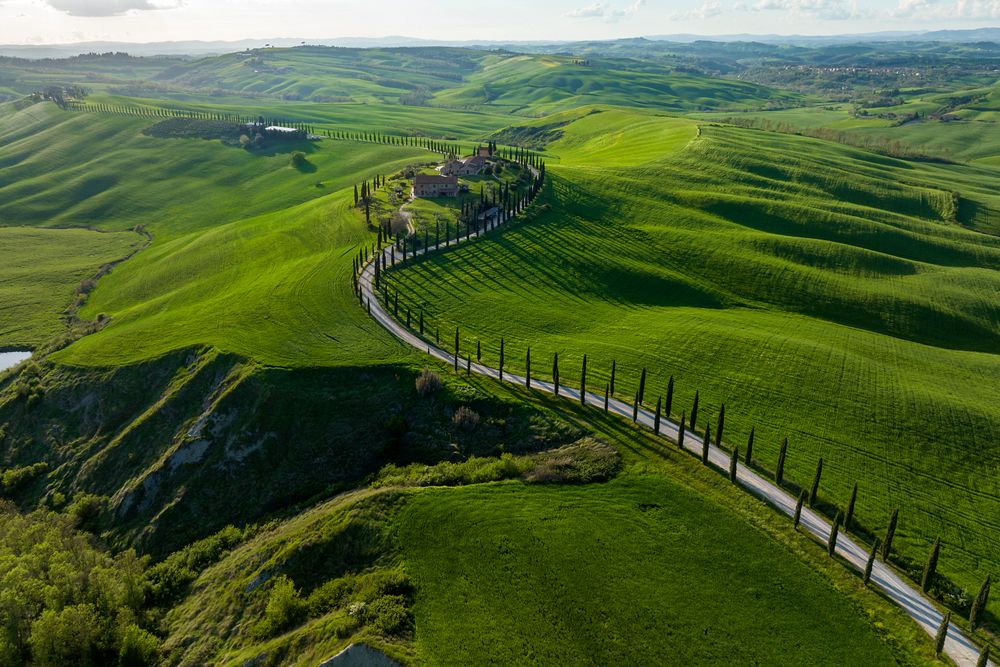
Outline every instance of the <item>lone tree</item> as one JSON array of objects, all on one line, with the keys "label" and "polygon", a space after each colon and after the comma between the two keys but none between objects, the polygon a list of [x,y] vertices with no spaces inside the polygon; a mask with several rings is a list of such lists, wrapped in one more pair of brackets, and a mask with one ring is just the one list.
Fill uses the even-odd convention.
[{"label": "lone tree", "polygon": [[752,457],[754,440],[755,436],[755,427],[752,427],[748,438],[747,448],[745,456],[745,465],[750,466],[752,462]]},{"label": "lone tree", "polygon": [[477,348],[476,350],[477,362],[481,362],[481,341],[477,340]]},{"label": "lone tree", "polygon": [[943,651],[946,642],[951,616],[951,612],[947,612],[942,619],[935,636],[935,653],[938,658]]},{"label": "lone tree", "polygon": [[614,395],[615,391],[616,364],[616,360],[613,360],[610,378],[609,389],[611,395]]},{"label": "lone tree", "polygon": [[702,462],[707,465],[709,460],[709,450],[711,438],[711,428],[710,424],[706,425],[706,426],[702,449]]},{"label": "lone tree", "polygon": [[459,364],[460,342],[460,336],[459,327],[456,327],[455,336],[454,361],[454,368],[456,373],[458,372]]},{"label": "lone tree", "polygon": [[806,493],[803,489],[799,495],[797,501],[795,510],[793,518],[793,529],[797,529],[800,522],[803,506],[805,501]]},{"label": "lone tree", "polygon": [[609,411],[610,389],[610,384],[606,382],[606,387],[604,397],[604,411],[607,412]]},{"label": "lone tree", "polygon": [[930,552],[922,574],[921,586],[924,593],[928,593],[932,586],[935,575],[941,544],[939,536],[935,541]]},{"label": "lone tree", "polygon": [[989,598],[991,585],[991,577],[988,575],[984,581],[971,607],[969,617],[970,625],[974,630],[977,626],[981,615],[986,606]]},{"label": "lone tree", "polygon": [[863,582],[866,586],[869,582],[872,572],[877,552],[879,548],[880,542],[878,538],[875,537],[867,560],[863,577]]},{"label": "lone tree", "polygon": [[732,453],[730,464],[729,473],[730,481],[735,484],[737,481],[737,476],[739,456],[739,451],[738,447],[735,447]]},{"label": "lone tree", "polygon": [[639,405],[639,396],[638,392],[636,392],[634,400],[633,408],[633,412],[632,419],[634,423],[637,422],[638,417]]},{"label": "lone tree", "polygon": [[678,435],[678,439],[677,443],[679,448],[683,450],[684,446],[685,432],[686,429],[685,424],[686,415],[684,411],[682,411],[682,416],[680,422]]},{"label": "lone tree", "polygon": [[886,530],[882,548],[882,556],[884,561],[888,562],[892,547],[892,543],[897,526],[899,509],[895,509],[892,513]]},{"label": "lone tree", "polygon": [[785,462],[788,442],[787,437],[783,439],[779,452],[775,476],[777,485],[782,485],[783,479]]},{"label": "lone tree", "polygon": [[858,484],[855,482],[848,505],[847,511],[846,513],[844,527],[845,531],[850,530],[856,503],[858,488]]},{"label": "lone tree", "polygon": [[503,376],[505,360],[505,339],[501,337],[500,345],[500,349],[498,369],[499,373],[499,380],[502,384],[503,380]]},{"label": "lone tree", "polygon": [[587,366],[587,355],[585,354],[583,358],[582,365],[581,377],[580,394],[580,400],[581,404],[586,404],[586,388]]},{"label": "lone tree", "polygon": [[810,493],[809,501],[810,507],[814,507],[818,498],[818,493],[823,467],[823,458],[821,457],[818,462],[816,471]]},{"label": "lone tree", "polygon": [[836,546],[843,515],[838,512],[834,520],[828,540],[827,549],[830,556],[835,555]]},{"label": "lone tree", "polygon": [[654,419],[654,432],[656,435],[660,435],[661,419],[662,401],[662,397],[658,397]]},{"label": "lone tree", "polygon": [[639,404],[642,404],[644,400],[644,394],[646,382],[646,378],[647,374],[646,368],[642,368],[639,384],[638,395],[638,400]]},{"label": "lone tree", "polygon": [[526,351],[526,367],[525,378],[526,388],[530,389],[531,385],[531,364],[530,345]]},{"label": "lone tree", "polygon": [[690,428],[693,432],[696,427],[697,416],[699,399],[699,392],[700,391],[696,390],[692,409],[692,413],[690,419]]},{"label": "lone tree", "polygon": [[725,417],[725,404],[722,403],[718,417],[715,438],[715,442],[716,446],[721,448]]}]

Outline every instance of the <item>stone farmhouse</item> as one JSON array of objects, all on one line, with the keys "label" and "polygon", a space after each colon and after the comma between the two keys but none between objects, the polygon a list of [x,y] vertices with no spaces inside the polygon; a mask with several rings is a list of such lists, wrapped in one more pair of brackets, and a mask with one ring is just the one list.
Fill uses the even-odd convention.
[{"label": "stone farmhouse", "polygon": [[462,160],[453,160],[445,164],[440,171],[444,175],[467,176],[480,175],[488,165],[488,161],[483,157],[478,155]]},{"label": "stone farmhouse", "polygon": [[413,186],[413,196],[422,198],[433,197],[454,197],[458,195],[459,189],[458,177],[453,175],[441,175],[415,175]]}]

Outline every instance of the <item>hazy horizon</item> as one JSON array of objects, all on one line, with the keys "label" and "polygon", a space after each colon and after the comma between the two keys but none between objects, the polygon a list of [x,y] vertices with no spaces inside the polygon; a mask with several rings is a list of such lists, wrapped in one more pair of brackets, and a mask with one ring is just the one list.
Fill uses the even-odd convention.
[{"label": "hazy horizon", "polygon": [[447,0],[419,6],[419,15],[414,16],[415,3],[400,0],[323,2],[319,0],[250,1],[210,0],[0,0],[0,44],[31,46],[101,41],[130,43],[288,39],[319,40],[381,38],[395,36],[438,41],[559,41],[602,40],[665,34],[689,34],[710,37],[744,34],[802,36],[844,35],[891,31],[924,31],[993,27],[1000,19],[1000,0],[796,0],[680,0],[671,2],[654,0],[553,0],[543,5],[525,0],[510,0],[499,13],[494,5],[479,2]]}]

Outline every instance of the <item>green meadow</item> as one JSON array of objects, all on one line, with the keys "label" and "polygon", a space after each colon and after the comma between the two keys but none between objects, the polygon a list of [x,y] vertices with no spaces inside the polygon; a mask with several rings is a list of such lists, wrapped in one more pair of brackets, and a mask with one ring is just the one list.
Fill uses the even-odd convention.
[{"label": "green meadow", "polygon": [[[495,362],[500,339],[505,338],[507,368],[521,371],[526,347],[531,346],[536,376],[548,376],[553,352],[559,352],[563,382],[577,383],[582,355],[589,355],[589,386],[604,389],[613,360],[618,363],[617,392],[630,401],[644,367],[649,370],[646,403],[663,394],[671,374],[677,383],[673,413],[690,412],[694,391],[700,389],[700,427],[727,404],[726,440],[742,447],[752,426],[756,428],[755,458],[773,470],[779,442],[789,437],[788,476],[803,486],[810,481],[819,456],[826,462],[821,495],[843,508],[855,482],[859,483],[858,517],[871,531],[882,531],[893,508],[902,509],[898,543],[904,555],[920,563],[935,537],[943,538],[941,569],[969,591],[1000,564],[996,541],[1000,491],[994,474],[1000,415],[991,398],[1000,388],[1000,311],[993,296],[1000,287],[1000,239],[964,229],[952,204],[951,184],[964,180],[967,205],[986,217],[1000,210],[990,186],[998,175],[987,168],[909,163],[801,137],[701,124],[699,137],[692,142],[693,125],[666,118],[663,132],[677,135],[643,161],[633,150],[594,145],[588,137],[603,114],[585,117],[579,135],[567,124],[564,137],[551,144],[550,183],[531,222],[390,274],[401,303],[422,310],[444,330],[461,326],[466,347],[482,340],[486,362]],[[595,166],[587,155],[598,149],[604,166]]]}]

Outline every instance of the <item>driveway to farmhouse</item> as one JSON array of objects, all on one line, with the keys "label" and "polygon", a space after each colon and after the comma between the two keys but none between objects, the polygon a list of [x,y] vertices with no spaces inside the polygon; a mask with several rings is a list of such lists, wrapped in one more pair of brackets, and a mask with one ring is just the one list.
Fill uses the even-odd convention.
[{"label": "driveway to farmhouse", "polygon": [[[870,582],[898,605],[933,638],[944,616],[921,592],[905,581],[883,562],[877,559],[873,566]],[[374,288],[375,262],[371,260],[363,269],[359,282],[362,295],[375,321],[401,341],[449,365],[456,363],[454,355],[434,345],[392,318],[379,301]],[[738,483],[788,516],[793,516],[797,502],[796,498],[742,463],[738,463],[736,474]],[[959,667],[975,667],[979,657],[979,649],[954,624],[950,624],[943,652]],[[838,537],[836,553],[858,571],[864,571],[869,551],[841,530]],[[826,518],[803,506],[800,523],[806,530],[825,544],[832,529]],[[526,377],[501,371],[482,364],[459,359],[459,367],[481,375],[524,386]],[[731,455],[714,445],[709,444],[709,462],[728,473]],[[680,436],[680,426],[663,418],[659,435],[669,441],[663,446],[675,446]],[[611,398],[607,410],[627,419],[632,419],[633,405]],[[694,432],[684,429],[684,448],[700,457],[703,445]],[[530,389],[553,394],[557,392],[553,383],[531,378]],[[639,408],[636,422],[653,429],[655,416],[649,411]],[[579,390],[559,384],[558,395],[577,402],[581,400]],[[598,409],[603,409],[604,395],[587,392],[584,401]],[[389,266],[391,245],[374,255],[373,260],[381,257]],[[416,252],[419,256],[448,248],[439,244]],[[450,241],[452,246],[474,240],[477,235]]]}]

